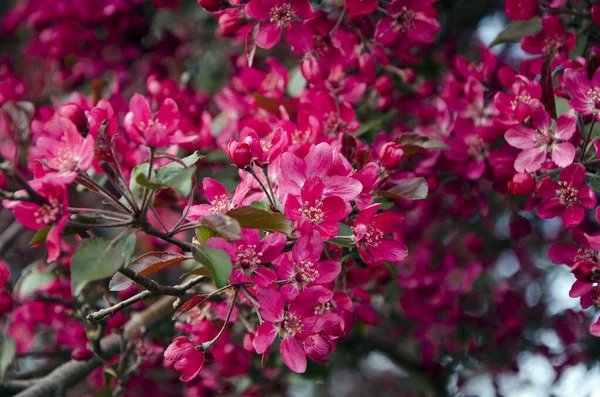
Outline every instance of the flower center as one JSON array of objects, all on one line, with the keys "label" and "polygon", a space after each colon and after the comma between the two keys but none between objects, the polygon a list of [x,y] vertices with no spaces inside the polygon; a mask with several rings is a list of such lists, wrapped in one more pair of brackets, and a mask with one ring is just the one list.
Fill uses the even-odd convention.
[{"label": "flower center", "polygon": [[293,132],[291,137],[292,143],[293,144],[304,143],[308,140],[310,133],[308,130],[300,130],[298,129]]},{"label": "flower center", "polygon": [[55,168],[62,169],[71,171],[75,169],[78,159],[75,158],[70,148],[64,146],[59,148],[56,154],[55,160],[56,164]]},{"label": "flower center", "polygon": [[147,128],[157,127],[158,128],[163,128],[164,126],[163,124],[158,121],[152,120],[148,120],[147,124],[144,122],[143,121],[139,123],[139,128],[140,130],[144,130]]},{"label": "flower center", "polygon": [[323,115],[324,121],[324,126],[325,130],[332,131],[338,130],[337,129],[339,125],[339,119],[337,114],[333,112],[328,112]]},{"label": "flower center", "polygon": [[473,135],[466,138],[467,150],[468,154],[474,157],[478,157],[482,155],[485,149],[485,144],[483,140],[479,135]]},{"label": "flower center", "polygon": [[41,205],[39,209],[33,213],[37,224],[49,224],[55,222],[58,218],[60,211],[59,203],[58,199],[50,199],[49,203]]},{"label": "flower center", "polygon": [[587,95],[590,96],[591,100],[594,102],[594,106],[597,108],[600,108],[600,87],[595,87],[593,88],[588,90]]},{"label": "flower center", "polygon": [[243,268],[252,268],[262,263],[260,257],[264,254],[261,252],[256,252],[256,245],[239,245],[237,255],[237,260]]},{"label": "flower center", "polygon": [[559,181],[558,183],[560,187],[556,193],[561,203],[561,205],[566,206],[572,203],[577,201],[578,189],[573,186],[567,182],[563,181]]},{"label": "flower center", "polygon": [[331,311],[332,310],[332,306],[330,302],[326,302],[325,304],[319,304],[315,306],[314,310],[314,314],[317,315],[322,315]]},{"label": "flower center", "polygon": [[405,32],[413,30],[415,27],[415,23],[414,21],[415,15],[414,11],[410,10],[403,6],[401,10],[397,17],[397,24],[401,32]]},{"label": "flower center", "polygon": [[554,37],[546,37],[545,40],[545,44],[543,48],[544,53],[548,54],[549,53],[554,49],[556,49],[560,48],[562,44],[562,40],[560,38]]},{"label": "flower center", "polygon": [[364,241],[365,240],[367,245],[369,245],[373,247],[377,247],[379,245],[379,241],[383,238],[384,233],[380,230],[375,227],[374,224],[370,224],[372,225],[369,225],[368,229],[364,237]]},{"label": "flower center", "polygon": [[553,140],[553,132],[549,130],[537,130],[536,133],[536,143],[538,147],[546,145],[549,145]]},{"label": "flower center", "polygon": [[223,194],[224,195],[218,196],[212,201],[211,202],[211,208],[208,210],[212,213],[225,213],[228,211],[229,207],[229,198],[227,195]]},{"label": "flower center", "polygon": [[519,104],[524,103],[528,103],[531,101],[531,97],[529,94],[525,93],[526,94],[517,95],[511,103],[512,109],[514,110]]},{"label": "flower center", "polygon": [[284,313],[284,319],[282,325],[286,333],[293,337],[302,330],[302,321],[301,317],[295,314],[288,312]]},{"label": "flower center", "polygon": [[322,221],[324,215],[322,210],[319,208],[322,204],[322,201],[319,200],[311,205],[308,201],[305,201],[300,210],[301,214],[309,219],[313,223],[317,223]]},{"label": "flower center", "polygon": [[470,63],[468,66],[468,70],[472,72],[483,73],[484,69],[484,64],[482,63]]},{"label": "flower center", "polygon": [[575,256],[574,261],[588,260],[593,261],[594,261],[594,251],[591,249],[585,249],[579,248]]},{"label": "flower center", "polygon": [[279,26],[285,27],[292,19],[292,9],[291,4],[284,4],[282,5],[277,5],[271,8],[270,13],[270,21],[275,23]]},{"label": "flower center", "polygon": [[315,269],[314,263],[310,261],[300,261],[298,268],[298,272],[296,278],[297,281],[304,284],[309,284],[315,281],[320,275],[317,269]]}]

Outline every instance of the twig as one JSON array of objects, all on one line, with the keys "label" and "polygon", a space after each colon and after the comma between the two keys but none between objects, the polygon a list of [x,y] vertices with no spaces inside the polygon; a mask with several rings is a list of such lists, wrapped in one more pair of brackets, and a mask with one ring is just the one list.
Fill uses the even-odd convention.
[{"label": "twig", "polygon": [[220,338],[223,334],[227,328],[234,308],[235,306],[239,290],[240,289],[236,288],[235,289],[234,295],[230,304],[229,308],[224,324],[219,332],[211,341],[200,344],[202,351],[208,351]]}]

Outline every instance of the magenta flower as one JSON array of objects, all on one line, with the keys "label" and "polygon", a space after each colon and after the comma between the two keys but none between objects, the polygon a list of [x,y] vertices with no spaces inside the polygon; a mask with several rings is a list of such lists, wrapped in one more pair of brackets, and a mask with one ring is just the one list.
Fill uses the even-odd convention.
[{"label": "magenta flower", "polygon": [[382,44],[389,45],[406,37],[420,43],[431,43],[435,40],[435,36],[440,29],[440,25],[437,19],[437,12],[432,4],[438,0],[394,0],[388,5],[387,11],[391,16],[382,18],[377,25],[375,33],[375,39]]},{"label": "magenta flower", "polygon": [[94,139],[90,134],[84,139],[73,122],[61,117],[59,122],[64,134],[61,140],[59,141],[50,137],[41,137],[36,143],[37,147],[41,150],[50,167],[57,171],[86,171],[90,166],[94,158]]},{"label": "magenta flower", "polygon": [[197,222],[201,217],[219,213],[224,215],[231,209],[240,206],[249,191],[252,187],[252,180],[249,178],[243,179],[238,185],[232,197],[230,198],[228,191],[221,183],[212,178],[206,177],[203,181],[203,187],[205,196],[209,204],[200,204],[191,206],[185,218],[191,222]]},{"label": "magenta flower", "polygon": [[139,144],[147,145],[151,147],[166,147],[175,142],[173,136],[177,129],[180,118],[180,113],[176,103],[170,98],[165,99],[155,116],[152,115],[152,111],[148,102],[141,94],[135,94],[131,99],[128,112],[125,118],[124,123],[127,134],[132,141]]},{"label": "magenta flower", "polygon": [[383,236],[391,233],[398,228],[401,223],[402,217],[397,213],[393,211],[384,211],[383,213],[376,215],[381,203],[377,203],[369,206],[362,210],[357,217],[353,228],[355,241],[357,245],[360,257],[368,266],[376,266],[381,264],[386,261],[396,263],[405,259],[408,254],[408,250],[404,244],[392,238],[387,238]]},{"label": "magenta flower", "polygon": [[497,92],[494,97],[494,103],[499,112],[506,118],[513,117],[518,121],[523,121],[530,113],[530,104],[542,98],[542,89],[540,83],[535,80],[528,80],[525,76],[517,75],[511,86],[509,93]]},{"label": "magenta flower", "polygon": [[574,97],[569,102],[570,106],[576,111],[584,115],[588,115],[593,114],[600,121],[600,69],[596,70],[591,81],[587,77],[585,69],[576,69],[570,68],[565,70],[562,86]]},{"label": "magenta flower", "polygon": [[547,55],[556,49],[551,69],[559,65],[560,61],[567,59],[567,53],[573,50],[576,44],[576,35],[571,32],[565,33],[565,29],[559,17],[555,16],[550,16],[542,19],[542,32],[536,34],[532,36],[527,36],[522,39],[521,46],[525,52],[535,55],[539,54],[544,55],[536,59],[525,61],[529,64],[528,68],[536,74],[540,74]]},{"label": "magenta flower", "polygon": [[68,211],[68,198],[66,185],[72,182],[76,178],[76,173],[64,173],[60,174],[52,172],[29,182],[32,187],[45,201],[44,203],[39,203],[27,201],[15,201],[3,200],[4,207],[12,211],[17,221],[27,228],[33,230],[37,231],[50,225],[50,230],[46,238],[46,243],[48,255],[47,261],[50,262],[57,260],[60,254],[60,235],[65,228],[70,215]]},{"label": "magenta flower", "polygon": [[293,20],[294,16],[302,20],[309,19],[313,17],[314,12],[308,0],[251,0],[245,7],[246,13],[257,20],[263,22],[260,27],[256,39],[256,43],[260,48],[269,49],[273,47],[280,41],[283,30],[285,30],[285,36],[286,40],[292,47],[295,52],[302,53],[309,52],[313,46],[313,38],[308,28],[301,21]]},{"label": "magenta flower", "polygon": [[552,160],[558,167],[565,167],[572,163],[575,155],[575,147],[569,141],[575,132],[577,119],[573,111],[571,110],[559,117],[557,121],[556,131],[552,131],[552,119],[539,102],[531,108],[531,127],[517,126],[509,130],[505,135],[506,141],[512,146],[523,150],[515,160],[514,167],[517,172],[534,172],[540,169],[546,160],[547,155],[550,151]]},{"label": "magenta flower", "polygon": [[550,219],[560,215],[565,226],[571,228],[577,227],[584,218],[584,209],[590,209],[594,207],[596,203],[596,197],[594,192],[590,187],[583,185],[585,178],[586,168],[580,164],[571,164],[561,172],[558,182],[553,180],[548,177],[542,180],[537,191],[537,195],[546,201],[541,202],[537,208],[537,214],[542,219]]},{"label": "magenta flower", "polygon": [[352,169],[345,159],[327,143],[320,143],[312,148],[303,160],[290,153],[284,153],[280,158],[280,170],[281,174],[278,178],[279,189],[278,194],[284,206],[288,196],[301,196],[302,188],[309,178],[316,176],[321,178],[324,184],[323,197],[337,196],[347,202],[353,201],[363,189],[360,182],[348,176]]},{"label": "magenta flower", "polygon": [[300,196],[289,194],[285,201],[285,215],[291,220],[295,222],[296,227],[301,233],[306,234],[310,233],[316,229],[324,240],[328,240],[337,235],[339,230],[338,221],[342,221],[349,215],[352,210],[351,205],[339,197],[335,196],[324,197],[325,185],[319,176],[314,176],[305,181],[300,192]]},{"label": "magenta flower", "polygon": [[282,286],[280,292],[287,301],[293,301],[298,295],[303,288],[313,285],[317,285],[326,284],[334,281],[341,271],[341,266],[339,262],[332,260],[320,260],[323,250],[323,241],[317,230],[311,233],[303,236],[297,240],[291,252],[285,253],[275,260],[278,275],[280,280],[289,280],[290,282]]},{"label": "magenta flower", "polygon": [[173,340],[171,344],[167,348],[164,353],[164,361],[165,367],[174,369],[181,373],[180,380],[187,382],[192,380],[200,373],[205,361],[205,357],[204,352],[196,350],[196,345],[188,338],[184,336],[179,336]]},{"label": "magenta flower", "polygon": [[257,353],[262,354],[268,350],[278,334],[283,338],[280,344],[280,350],[284,363],[293,371],[297,373],[305,372],[307,364],[307,349],[313,353],[314,339],[307,345],[303,345],[311,336],[332,329],[343,321],[338,314],[332,312],[320,313],[315,307],[323,306],[331,300],[333,293],[325,288],[317,286],[303,290],[293,302],[289,304],[286,311],[284,299],[277,291],[269,289],[260,289],[257,296],[260,306],[260,311],[264,321],[258,329],[253,342],[253,346]]},{"label": "magenta flower", "polygon": [[229,281],[235,284],[251,281],[262,287],[266,287],[278,278],[275,271],[263,265],[273,262],[279,256],[286,244],[287,240],[285,235],[277,232],[269,234],[260,240],[260,233],[258,229],[242,229],[242,239],[238,240],[233,243],[228,242],[224,239],[219,237],[215,237],[208,239],[206,244],[212,247],[221,249],[228,253],[232,261],[236,266]]},{"label": "magenta flower", "polygon": [[8,267],[4,261],[0,260],[0,289],[1,289],[5,286],[8,281],[10,277],[10,272],[8,268]]}]

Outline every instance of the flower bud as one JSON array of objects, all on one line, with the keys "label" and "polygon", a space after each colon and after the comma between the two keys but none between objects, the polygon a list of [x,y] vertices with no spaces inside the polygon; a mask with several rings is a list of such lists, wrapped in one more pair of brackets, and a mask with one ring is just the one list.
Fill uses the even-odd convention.
[{"label": "flower bud", "polygon": [[534,178],[528,173],[523,172],[521,173],[517,173],[514,175],[512,180],[508,182],[508,190],[514,195],[519,196],[523,196],[527,195],[532,194],[536,186],[536,182]]},{"label": "flower bud", "polygon": [[222,5],[222,1],[220,0],[197,0],[198,4],[202,7],[207,11],[212,12],[218,11],[221,7]]},{"label": "flower bud", "polygon": [[246,143],[241,143],[234,140],[231,140],[225,149],[226,153],[238,168],[244,168],[250,164],[252,160],[251,150],[249,145]]},{"label": "flower bud", "polygon": [[90,359],[93,355],[93,354],[89,349],[82,347],[77,347],[79,348],[75,348],[72,352],[72,359],[78,361],[82,361]]},{"label": "flower bud", "polygon": [[312,84],[316,84],[324,80],[328,77],[329,73],[328,67],[324,62],[320,62],[315,56],[309,54],[303,61],[301,65],[301,71],[303,75],[308,82]]},{"label": "flower bud", "polygon": [[67,119],[73,123],[82,136],[87,136],[89,130],[89,126],[87,118],[83,110],[79,105],[72,103],[68,103],[60,108],[58,111],[59,116]]},{"label": "flower bud", "polygon": [[400,163],[403,157],[404,153],[402,147],[398,144],[394,142],[388,142],[382,146],[379,152],[379,156],[382,166],[387,169],[393,169],[397,167]]},{"label": "flower bud", "polygon": [[375,88],[379,94],[383,96],[392,94],[394,90],[394,85],[392,81],[389,77],[384,75],[376,79],[375,84]]}]

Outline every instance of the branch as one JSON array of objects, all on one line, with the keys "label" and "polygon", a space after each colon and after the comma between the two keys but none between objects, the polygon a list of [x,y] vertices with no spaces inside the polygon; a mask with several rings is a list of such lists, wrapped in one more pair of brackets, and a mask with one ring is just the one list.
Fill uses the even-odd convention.
[{"label": "branch", "polygon": [[119,311],[136,303],[151,297],[162,296],[166,296],[183,297],[187,290],[208,279],[206,276],[198,276],[191,279],[180,285],[174,286],[164,286],[146,277],[140,275],[129,269],[125,268],[118,271],[123,274],[138,284],[144,286],[147,290],[139,293],[110,307],[98,311],[90,314],[85,318],[91,323],[97,323],[105,319],[114,315]]},{"label": "branch", "polygon": [[[95,369],[103,364],[98,358],[91,358],[90,360],[84,361],[78,361],[72,360],[60,366],[46,376],[42,378],[34,384],[16,395],[16,397],[51,397],[69,388],[74,386],[85,379]],[[137,337],[144,331],[168,317],[168,313],[172,308],[174,298],[170,297],[164,297],[145,310],[132,316],[131,320],[125,325],[123,336],[126,341]],[[119,352],[121,348],[121,339],[119,335],[115,334],[111,334],[101,340],[102,351],[101,358],[104,360],[109,360]]]}]

